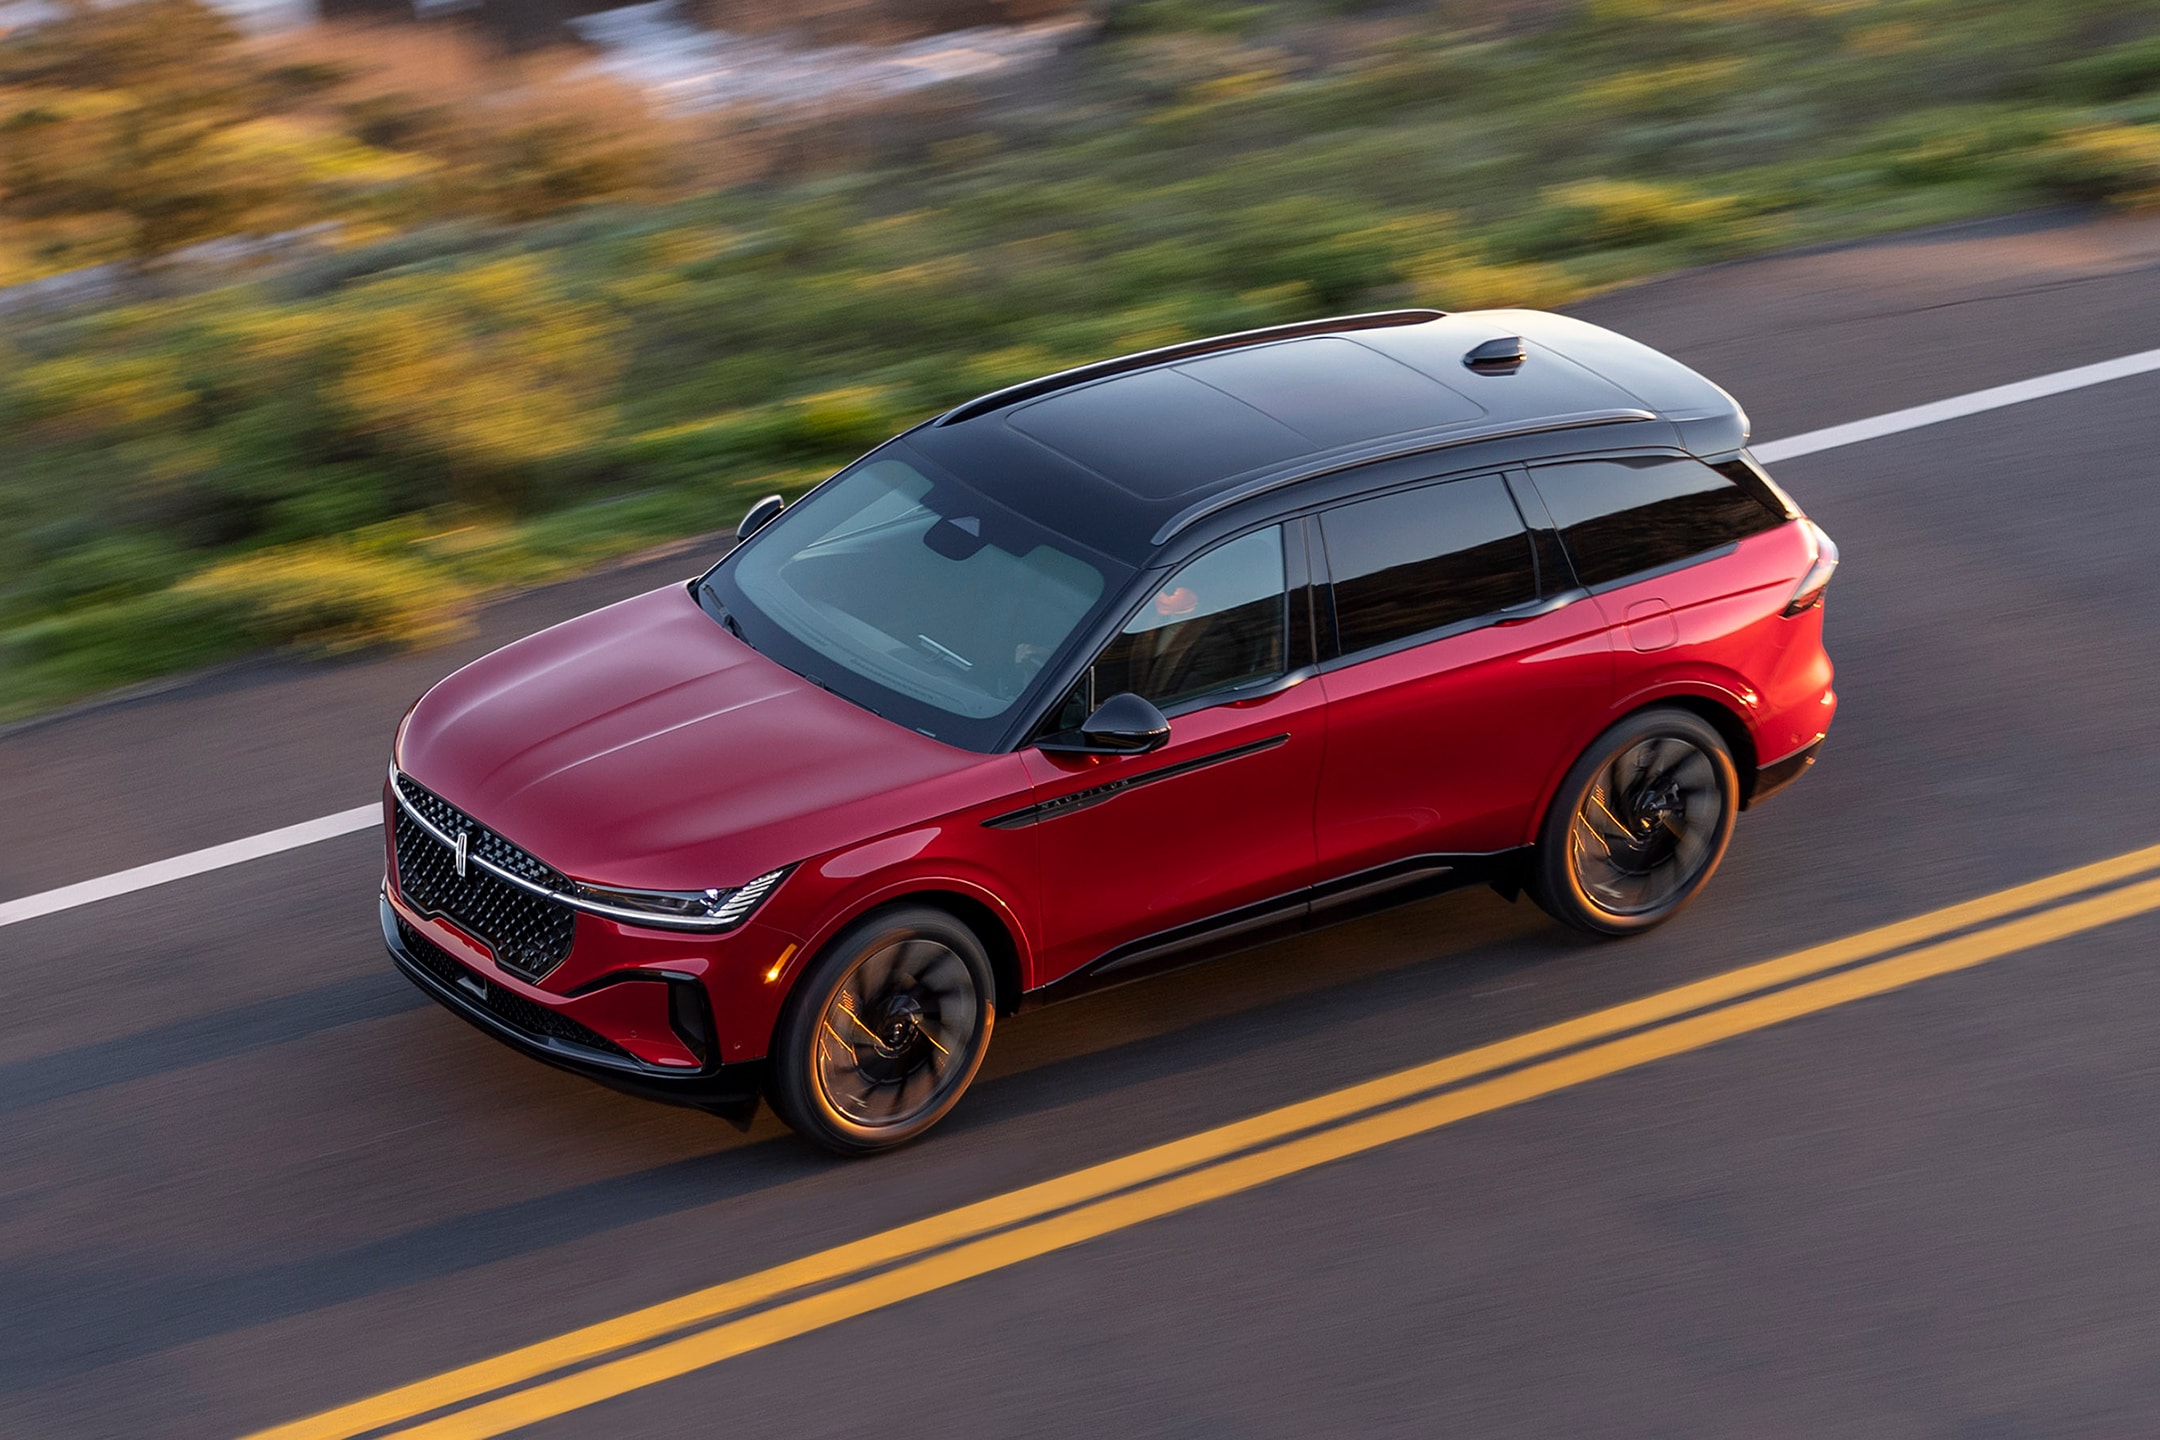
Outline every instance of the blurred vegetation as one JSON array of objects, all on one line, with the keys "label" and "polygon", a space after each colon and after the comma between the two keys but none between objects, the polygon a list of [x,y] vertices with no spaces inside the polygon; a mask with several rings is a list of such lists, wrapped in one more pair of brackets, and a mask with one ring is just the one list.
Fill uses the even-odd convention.
[{"label": "blurred vegetation", "polygon": [[[1204,333],[1380,305],[1554,305],[1626,279],[1774,247],[2048,204],[2160,205],[2160,0],[1586,0],[1541,5],[1367,0],[1126,0],[1094,39],[1012,92],[919,99],[870,114],[670,119],[559,61],[549,70],[360,31],[248,42],[193,0],[71,1],[65,19],[0,39],[0,285],[106,266],[96,302],[0,307],[0,718],[269,644],[327,653],[452,634],[477,595],[732,522],[748,494],[800,487],[891,432],[962,398],[1066,364]],[[246,240],[298,230],[317,238],[251,263]]]}]

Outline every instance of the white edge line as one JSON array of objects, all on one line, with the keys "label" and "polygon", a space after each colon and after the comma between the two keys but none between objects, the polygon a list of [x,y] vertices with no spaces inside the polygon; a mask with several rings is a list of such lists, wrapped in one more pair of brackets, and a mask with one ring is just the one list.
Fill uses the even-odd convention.
[{"label": "white edge line", "polygon": [[[375,827],[380,821],[380,805],[371,804],[0,904],[0,928]],[[2123,378],[2160,371],[2160,349],[2153,349],[1822,429],[1753,447],[1752,453],[1766,465],[1801,457]]]},{"label": "white edge line", "polygon": [[0,903],[0,927],[59,912],[379,826],[382,813],[380,803],[366,805],[14,900]]},{"label": "white edge line", "polygon": [[2119,379],[2160,370],[2160,349],[2154,349],[1823,429],[1753,447],[1754,456],[1766,464],[1820,452]]}]

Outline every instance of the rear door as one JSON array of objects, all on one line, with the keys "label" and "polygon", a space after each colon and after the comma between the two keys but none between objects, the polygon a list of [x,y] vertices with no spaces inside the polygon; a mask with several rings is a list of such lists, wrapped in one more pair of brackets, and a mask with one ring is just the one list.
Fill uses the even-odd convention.
[{"label": "rear door", "polygon": [[1746,677],[1791,639],[1791,627],[1778,625],[1777,612],[1793,585],[1794,546],[1759,538],[1788,524],[1788,516],[1767,497],[1693,458],[1674,455],[1631,455],[1532,466],[1530,474],[1582,581],[1613,631],[1618,704],[1627,709],[1637,697],[1677,684],[1725,691],[1745,712],[1751,683]]},{"label": "rear door", "polygon": [[1316,816],[1316,867],[1324,884],[1357,893],[1460,865],[1460,857],[1506,850],[1527,842],[1535,801],[1551,775],[1571,758],[1583,718],[1608,704],[1613,672],[1604,619],[1579,588],[1550,537],[1527,526],[1506,476],[1493,473],[1400,490],[1343,505],[1320,515],[1337,653],[1321,666],[1330,733]]},{"label": "rear door", "polygon": [[1178,953],[1233,927],[1301,914],[1313,863],[1313,807],[1321,760],[1324,712],[1319,687],[1311,683],[1310,612],[1301,527],[1272,526],[1223,542],[1150,588],[1134,615],[1084,675],[1049,728],[1072,728],[1109,695],[1131,690],[1154,702],[1170,719],[1170,743],[1152,754],[1110,757],[1024,751],[1036,799],[1028,814],[1002,822],[1035,827],[1043,872],[1043,963],[1034,983],[1048,983],[1097,960],[1112,968]]}]

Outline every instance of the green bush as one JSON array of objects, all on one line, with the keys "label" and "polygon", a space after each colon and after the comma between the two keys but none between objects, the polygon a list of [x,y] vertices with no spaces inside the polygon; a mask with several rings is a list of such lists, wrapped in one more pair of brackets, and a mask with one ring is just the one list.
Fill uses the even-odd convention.
[{"label": "green bush", "polygon": [[2047,116],[2001,107],[1954,107],[1894,121],[1876,130],[1861,153],[1879,166],[1879,173],[1892,184],[1921,186],[2021,175],[2031,151],[2051,136]]},{"label": "green bush", "polygon": [[2105,103],[2125,99],[2160,88],[2160,36],[2151,36],[2057,64],[2045,76],[2048,91],[2065,99],[2090,103]]},{"label": "green bush", "polygon": [[169,591],[96,605],[0,632],[0,715],[12,716],[40,701],[47,703],[98,688],[131,683],[221,660],[248,648],[250,640],[217,606]]},{"label": "green bush", "polygon": [[55,613],[89,603],[143,595],[163,589],[191,569],[192,556],[169,537],[134,533],[103,536],[65,551],[28,573],[3,601],[6,609],[33,614]]},{"label": "green bush", "polygon": [[1529,259],[1551,259],[1599,249],[1619,249],[1682,241],[1699,250],[1711,251],[1745,236],[1749,210],[1737,197],[1700,194],[1685,185],[1596,178],[1547,189],[1536,212],[1502,232],[1502,244],[1514,254]]},{"label": "green bush", "polygon": [[2035,186],[2053,196],[2071,201],[2106,203],[2121,208],[2140,208],[2160,205],[2160,127],[2103,123],[2072,128],[2032,153],[2031,163]]}]

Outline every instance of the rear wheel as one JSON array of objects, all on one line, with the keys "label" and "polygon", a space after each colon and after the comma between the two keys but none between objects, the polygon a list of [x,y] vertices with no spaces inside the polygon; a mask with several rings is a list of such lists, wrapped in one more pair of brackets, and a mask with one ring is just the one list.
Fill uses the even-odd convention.
[{"label": "rear wheel", "polygon": [[840,1153],[865,1153],[901,1144],[925,1132],[953,1107],[983,1061],[994,1020],[994,983],[986,952],[973,931],[942,909],[909,905],[873,914],[846,931],[803,976],[788,1002],[774,1044],[770,1098],[779,1115],[803,1136]]},{"label": "rear wheel", "polygon": [[1728,747],[1712,725],[1689,711],[1660,707],[1628,717],[1601,736],[1570,769],[1542,825],[1532,873],[1532,896],[1557,920],[1593,934],[1621,936],[1650,928],[1673,916],[1693,898],[1713,874],[1728,845],[1738,807],[1738,775]]}]

